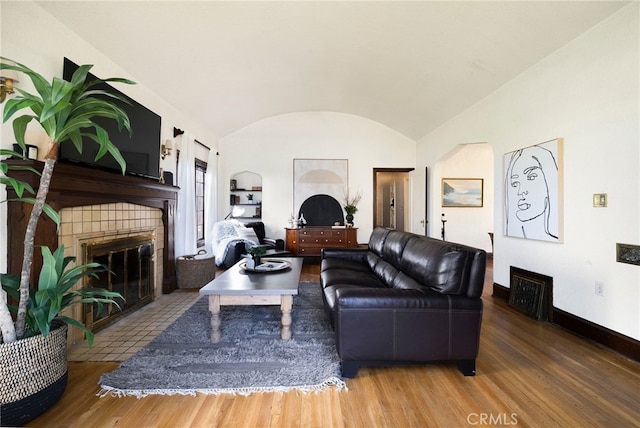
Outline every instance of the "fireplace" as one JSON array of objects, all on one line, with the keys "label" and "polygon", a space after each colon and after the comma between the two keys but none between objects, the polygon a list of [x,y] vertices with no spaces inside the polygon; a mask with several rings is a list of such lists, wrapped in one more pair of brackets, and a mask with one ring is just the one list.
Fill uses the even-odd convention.
[{"label": "fireplace", "polygon": [[112,304],[100,307],[97,303],[85,304],[83,316],[84,323],[91,331],[96,332],[111,324],[121,317],[151,302],[154,297],[154,254],[153,235],[144,234],[135,236],[88,243],[83,244],[83,259],[85,263],[94,262],[99,263],[107,267],[107,271],[103,272],[96,277],[90,277],[85,280],[84,288],[102,288],[119,293],[125,298],[124,302],[118,300],[120,307]]},{"label": "fireplace", "polygon": [[[152,266],[154,266],[151,296],[171,292],[176,289],[174,243],[174,219],[178,188],[140,177],[126,176],[96,169],[67,164],[57,164],[50,188],[48,203],[61,214],[60,227],[44,215],[39,219],[35,245],[45,245],[55,250],[62,243],[65,248],[65,256],[74,256],[79,264],[83,261],[83,244],[92,242],[105,241],[147,234],[153,236]],[[9,201],[7,211],[8,273],[19,274],[22,262],[23,240],[31,205],[18,200],[16,195],[9,188],[8,197]],[[20,168],[15,171],[16,178],[23,180],[37,190],[40,177],[29,169],[42,170],[43,162],[31,160],[8,160],[12,165]],[[38,279],[34,276],[41,270],[42,260],[39,251],[35,251],[31,283]],[[81,305],[75,305],[64,314],[78,320],[84,319]],[[83,339],[79,329],[70,329],[68,337],[70,344]]]}]

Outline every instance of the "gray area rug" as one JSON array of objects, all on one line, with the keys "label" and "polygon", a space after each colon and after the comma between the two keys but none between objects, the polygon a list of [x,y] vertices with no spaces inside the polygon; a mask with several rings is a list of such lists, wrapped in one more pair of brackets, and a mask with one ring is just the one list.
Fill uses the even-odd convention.
[{"label": "gray area rug", "polygon": [[336,353],[334,335],[323,307],[319,283],[300,283],[299,294],[294,296],[292,315],[292,340],[280,340],[280,326],[281,312],[279,306],[223,306],[221,310],[222,340],[215,344],[210,343],[210,315],[207,298],[202,298],[149,344],[114,371],[104,374],[100,380],[100,396],[133,396],[142,397],[154,394],[166,395],[179,394],[185,395],[226,393],[247,395],[257,392],[285,391],[296,390],[307,392],[320,391],[331,388],[342,389],[347,387],[341,377],[339,357]]}]

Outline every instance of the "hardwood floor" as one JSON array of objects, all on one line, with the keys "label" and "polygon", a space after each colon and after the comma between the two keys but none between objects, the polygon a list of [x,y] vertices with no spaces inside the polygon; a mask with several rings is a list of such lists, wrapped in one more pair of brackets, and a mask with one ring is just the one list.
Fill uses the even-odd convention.
[{"label": "hardwood floor", "polygon": [[[119,363],[69,363],[70,380],[65,394],[55,407],[28,425],[34,427],[310,427],[421,427],[502,426],[515,425],[525,427],[640,427],[640,364],[586,341],[550,324],[537,322],[511,310],[504,302],[491,297],[492,269],[489,265],[485,282],[485,309],[476,377],[463,377],[454,365],[429,365],[413,367],[362,368],[356,378],[347,380],[348,391],[305,394],[296,392],[255,394],[250,396],[154,396],[141,399],[133,398],[97,397],[99,376],[103,373],[115,369]],[[302,280],[318,281],[318,265],[304,265]]]}]

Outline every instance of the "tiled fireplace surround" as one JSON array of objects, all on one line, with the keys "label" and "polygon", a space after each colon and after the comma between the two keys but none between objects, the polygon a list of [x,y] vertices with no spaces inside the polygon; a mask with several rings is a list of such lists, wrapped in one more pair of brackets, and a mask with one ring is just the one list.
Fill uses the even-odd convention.
[{"label": "tiled fireplace surround", "polygon": [[[163,269],[164,231],[162,217],[162,210],[130,203],[114,203],[72,207],[61,210],[61,221],[58,233],[58,241],[65,246],[65,256],[75,256],[78,263],[84,263],[83,256],[83,244],[102,242],[144,234],[152,235],[154,247],[154,297],[162,293]],[[75,329],[69,329],[69,343],[74,343],[82,339],[80,330]],[[82,308],[77,304],[73,309],[73,318],[82,319]]]}]

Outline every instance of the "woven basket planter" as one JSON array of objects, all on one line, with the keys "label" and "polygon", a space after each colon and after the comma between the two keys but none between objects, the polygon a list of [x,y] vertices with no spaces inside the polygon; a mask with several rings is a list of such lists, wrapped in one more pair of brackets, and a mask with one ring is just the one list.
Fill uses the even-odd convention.
[{"label": "woven basket planter", "polygon": [[176,259],[176,272],[178,288],[185,289],[202,287],[215,278],[215,257],[211,256],[207,258],[205,250],[200,250],[199,254],[181,256]]},{"label": "woven basket planter", "polygon": [[34,419],[55,404],[62,395],[66,387],[67,381],[67,325],[60,323],[46,338],[40,335],[21,340],[8,344],[0,344],[0,426],[20,426]]}]

